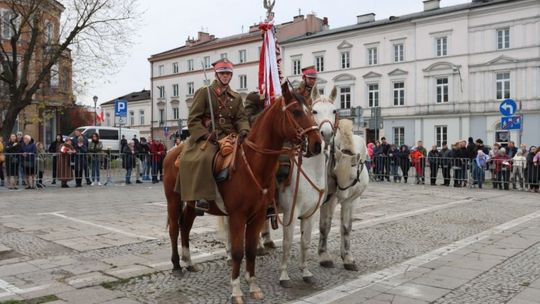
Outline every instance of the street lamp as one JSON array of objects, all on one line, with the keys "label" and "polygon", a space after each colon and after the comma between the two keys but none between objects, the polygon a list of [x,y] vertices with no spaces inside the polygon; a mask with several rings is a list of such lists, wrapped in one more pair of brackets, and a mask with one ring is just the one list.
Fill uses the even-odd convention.
[{"label": "street lamp", "polygon": [[97,104],[98,98],[97,96],[93,96],[94,106],[95,113],[94,114],[94,126],[96,126],[97,114]]}]

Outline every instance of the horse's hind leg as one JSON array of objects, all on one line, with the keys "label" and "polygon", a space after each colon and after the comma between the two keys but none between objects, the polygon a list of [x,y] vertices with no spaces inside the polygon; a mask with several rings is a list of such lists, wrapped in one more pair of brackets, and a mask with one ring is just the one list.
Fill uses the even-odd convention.
[{"label": "horse's hind leg", "polygon": [[169,235],[171,242],[171,247],[172,251],[171,260],[174,270],[181,270],[180,261],[178,250],[179,223],[179,218],[182,212],[182,203],[180,200],[180,196],[176,197],[167,197],[168,205],[167,203],[168,221],[168,229]]},{"label": "horse's hind leg", "polygon": [[319,228],[320,232],[319,241],[319,247],[318,251],[319,257],[319,262],[322,267],[329,268],[334,268],[334,263],[332,258],[328,252],[327,247],[327,242],[332,223],[332,219],[336,206],[337,202],[337,198],[333,197],[328,201],[321,206],[320,211],[320,217]]},{"label": "horse's hind leg", "polygon": [[358,268],[351,253],[350,246],[350,235],[352,231],[352,219],[353,203],[354,199],[349,198],[341,203],[341,256],[344,263],[344,269],[351,271],[358,271]]},{"label": "horse's hind leg", "polygon": [[246,279],[249,285],[250,291],[250,297],[256,300],[262,300],[264,296],[262,291],[257,284],[256,280],[255,271],[255,265],[257,249],[257,245],[259,242],[259,234],[265,220],[264,215],[259,218],[255,219],[247,226],[246,231],[246,244],[245,248],[246,254]]},{"label": "horse's hind leg", "polygon": [[194,220],[196,216],[195,209],[191,207],[186,205],[182,214],[181,223],[182,221],[181,230],[182,256],[182,260],[186,265],[187,271],[195,272],[199,270],[192,262],[190,254],[189,243],[189,237],[190,231],[193,225]]},{"label": "horse's hind leg", "polygon": [[[283,237],[282,250],[283,250],[281,263],[280,268],[281,272],[279,280],[281,286],[287,288],[292,287],[289,275],[288,274],[288,264],[290,260],[290,253],[292,245],[293,239],[294,230],[296,221],[296,215],[293,215],[291,223],[287,226],[283,225]],[[290,216],[291,212],[295,213],[295,210],[283,210],[283,216],[284,222],[288,223]]]},{"label": "horse's hind leg", "polygon": [[302,270],[302,274],[303,280],[307,283],[314,283],[313,274],[309,270],[307,266],[307,256],[311,241],[313,217],[308,219],[301,219],[301,242],[300,265],[300,269]]},{"label": "horse's hind leg", "polygon": [[268,249],[274,249],[277,247],[276,246],[271,237],[270,230],[271,232],[270,225],[270,220],[265,220],[265,221],[261,235],[263,240],[264,247]]}]

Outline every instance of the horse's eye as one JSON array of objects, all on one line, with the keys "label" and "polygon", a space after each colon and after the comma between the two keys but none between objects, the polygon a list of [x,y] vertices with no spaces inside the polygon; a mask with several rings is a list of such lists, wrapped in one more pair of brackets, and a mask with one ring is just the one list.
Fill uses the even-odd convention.
[{"label": "horse's eye", "polygon": [[333,114],[336,114],[338,112],[335,110],[333,110]]},{"label": "horse's eye", "polygon": [[319,113],[315,110],[313,110],[312,113],[313,114],[315,115]]},{"label": "horse's eye", "polygon": [[294,110],[292,111],[294,116],[296,117],[300,117],[302,114],[303,113],[299,110]]}]

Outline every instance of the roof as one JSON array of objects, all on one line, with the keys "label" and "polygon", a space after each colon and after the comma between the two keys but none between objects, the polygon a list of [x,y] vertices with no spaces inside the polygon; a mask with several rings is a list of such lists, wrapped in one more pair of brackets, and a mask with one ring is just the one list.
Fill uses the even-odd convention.
[{"label": "roof", "polygon": [[141,91],[133,92],[116,98],[114,99],[101,104],[101,106],[106,105],[114,104],[117,99],[122,99],[127,100],[128,103],[131,102],[139,101],[144,100],[150,100],[150,90],[143,90]]},{"label": "roof", "polygon": [[400,16],[392,16],[386,19],[346,26],[341,27],[312,34],[308,36],[303,36],[294,38],[281,42],[281,45],[306,40],[352,31],[365,29],[392,24],[396,24],[422,18],[430,17],[478,8],[514,1],[523,1],[521,0],[485,0],[486,2],[477,1],[468,3],[445,7],[440,7],[442,8],[426,11],[418,12]]}]

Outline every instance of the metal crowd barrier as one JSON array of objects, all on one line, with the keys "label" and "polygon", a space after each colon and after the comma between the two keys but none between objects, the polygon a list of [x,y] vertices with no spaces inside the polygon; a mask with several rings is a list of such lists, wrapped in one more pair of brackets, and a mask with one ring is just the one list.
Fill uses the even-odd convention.
[{"label": "metal crowd barrier", "polygon": [[488,187],[500,189],[539,189],[540,165],[534,166],[525,162],[521,164],[514,164],[512,160],[491,159],[483,167],[479,167],[474,159],[464,158],[447,158],[441,157],[433,158],[425,157],[413,160],[409,157],[391,157],[383,155],[377,155],[366,162],[370,175],[370,180],[374,182],[380,182],[384,181],[419,184],[427,184],[460,187],[479,187],[484,188]]},{"label": "metal crowd barrier", "polygon": [[152,182],[156,183],[162,180],[163,174],[162,161],[166,155],[140,154],[128,155],[121,153],[110,153],[104,152],[96,154],[89,153],[79,154],[75,153],[70,155],[57,153],[19,154],[13,154],[5,153],[5,162],[0,165],[1,172],[0,177],[4,176],[4,187],[8,188],[10,176],[14,176],[19,189],[29,186],[33,186],[38,189],[51,185],[56,185],[60,186],[62,177],[71,176],[66,183],[71,187],[76,186],[78,178],[82,186],[93,185],[109,186],[117,184]]}]

